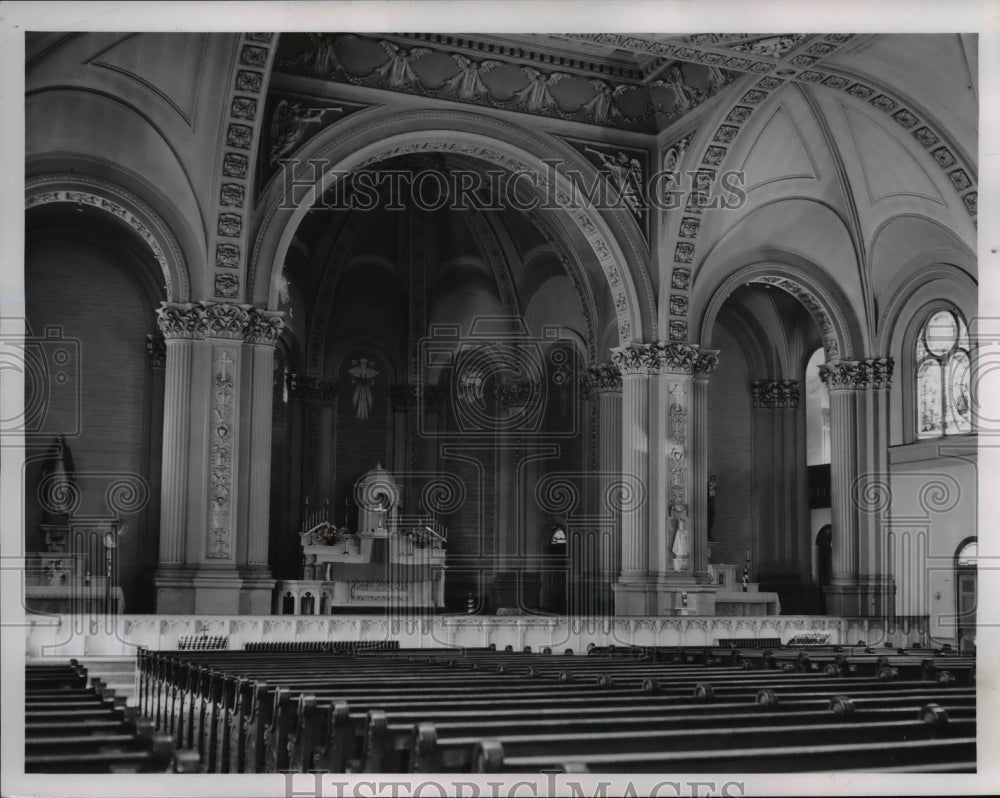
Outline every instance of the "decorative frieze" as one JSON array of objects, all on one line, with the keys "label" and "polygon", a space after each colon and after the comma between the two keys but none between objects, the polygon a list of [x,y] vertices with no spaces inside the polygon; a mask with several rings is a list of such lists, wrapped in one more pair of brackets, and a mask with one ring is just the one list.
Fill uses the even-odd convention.
[{"label": "decorative frieze", "polygon": [[705,379],[718,364],[717,350],[702,350],[700,346],[691,344],[671,341],[659,341],[646,344],[637,344],[613,349],[613,362],[623,374],[684,374]]},{"label": "decorative frieze", "polygon": [[581,376],[581,385],[585,397],[608,392],[620,392],[622,388],[622,373],[615,363],[601,363],[595,366],[587,368]]},{"label": "decorative frieze", "polygon": [[753,407],[769,409],[793,409],[799,406],[801,395],[801,387],[799,381],[782,381],[753,381],[752,386],[752,393]]},{"label": "decorative frieze", "polygon": [[887,389],[891,386],[894,364],[893,358],[873,358],[860,361],[848,361],[842,360],[832,361],[820,366],[820,377],[829,390],[842,390]]},{"label": "decorative frieze", "polygon": [[192,339],[221,338],[235,340],[245,340],[249,343],[271,345],[275,344],[283,327],[283,312],[257,309],[251,306],[222,303],[201,302],[196,304],[180,304],[164,303],[157,311],[158,326],[165,339],[181,338]]}]

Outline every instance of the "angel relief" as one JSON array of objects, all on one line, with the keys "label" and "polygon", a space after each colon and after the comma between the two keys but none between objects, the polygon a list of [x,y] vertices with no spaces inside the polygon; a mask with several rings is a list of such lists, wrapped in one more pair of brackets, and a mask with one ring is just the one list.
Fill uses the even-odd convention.
[{"label": "angel relief", "polygon": [[585,147],[586,151],[597,156],[617,193],[617,198],[627,206],[637,216],[641,215],[645,209],[645,205],[643,197],[643,177],[642,168],[638,160],[620,151],[614,157],[590,147]]},{"label": "angel relief", "polygon": [[351,376],[354,387],[352,402],[358,420],[367,420],[374,400],[372,390],[375,380],[379,373],[374,367],[374,362],[366,358],[362,357],[352,361],[352,367],[347,371]]}]

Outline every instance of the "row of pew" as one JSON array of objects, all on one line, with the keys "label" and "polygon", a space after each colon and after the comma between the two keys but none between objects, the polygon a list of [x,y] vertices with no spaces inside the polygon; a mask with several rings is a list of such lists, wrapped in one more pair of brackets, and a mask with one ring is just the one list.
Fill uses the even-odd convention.
[{"label": "row of pew", "polygon": [[155,731],[152,721],[140,717],[138,708],[127,706],[125,697],[119,696],[99,678],[89,678],[86,669],[74,660],[67,664],[27,664],[25,679],[25,773],[97,773],[200,772],[199,757],[192,751],[175,751],[171,734]]},{"label": "row of pew", "polygon": [[139,652],[140,709],[181,748],[197,752],[209,773],[296,772],[790,772],[856,770],[892,772],[975,772],[976,762],[975,661],[928,651],[919,653],[826,647],[805,649],[643,648],[593,649],[585,655],[500,651],[485,649],[311,651]]}]

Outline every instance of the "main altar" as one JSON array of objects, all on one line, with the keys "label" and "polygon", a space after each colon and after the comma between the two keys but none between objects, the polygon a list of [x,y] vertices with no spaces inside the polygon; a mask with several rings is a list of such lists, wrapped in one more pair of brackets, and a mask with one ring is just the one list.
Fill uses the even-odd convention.
[{"label": "main altar", "polygon": [[327,508],[306,513],[306,519],[298,535],[302,553],[300,576],[295,580],[281,580],[275,585],[273,612],[282,615],[326,615],[344,609],[370,610],[380,608],[440,608],[444,606],[444,583],[446,540],[443,528],[430,516],[404,518],[400,512],[402,491],[394,477],[379,464],[355,483],[354,496],[358,511],[356,529],[335,526]]}]

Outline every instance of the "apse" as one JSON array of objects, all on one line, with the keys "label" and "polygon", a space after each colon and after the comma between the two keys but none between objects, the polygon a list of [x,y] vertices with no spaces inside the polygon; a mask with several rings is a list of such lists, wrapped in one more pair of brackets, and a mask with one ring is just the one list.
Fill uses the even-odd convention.
[{"label": "apse", "polygon": [[[429,519],[448,533],[446,607],[543,612],[608,603],[607,573],[600,589],[600,543],[573,518],[585,516],[590,407],[582,390],[582,376],[595,345],[595,296],[606,301],[607,287],[594,287],[544,220],[512,208],[487,210],[456,206],[453,197],[395,189],[430,170],[443,178],[433,185],[455,184],[454,174],[481,166],[466,158],[421,155],[391,158],[375,166],[378,202],[362,205],[356,176],[332,190],[303,218],[284,264],[282,308],[291,312],[277,352],[274,425],[281,444],[272,444],[272,495],[288,513],[285,531],[271,533],[271,562],[279,578],[296,578],[295,535],[306,515],[321,507],[331,522],[349,527],[357,523],[356,481],[379,463],[402,485],[401,513],[422,523]],[[555,550],[551,545],[553,524],[566,528],[566,544]],[[395,182],[379,180],[378,174],[404,175]]]},{"label": "apse", "polygon": [[808,371],[811,355],[823,345],[818,325],[800,301],[790,293],[769,283],[747,283],[736,288],[721,307],[712,334],[713,346],[719,349],[719,365],[709,383],[708,412],[709,473],[715,478],[715,515],[711,537],[711,560],[738,565],[741,569],[749,562],[749,576],[764,590],[778,593],[783,613],[817,612],[821,594],[813,574],[810,507],[811,472],[807,458],[807,396],[805,388],[812,375]]}]

